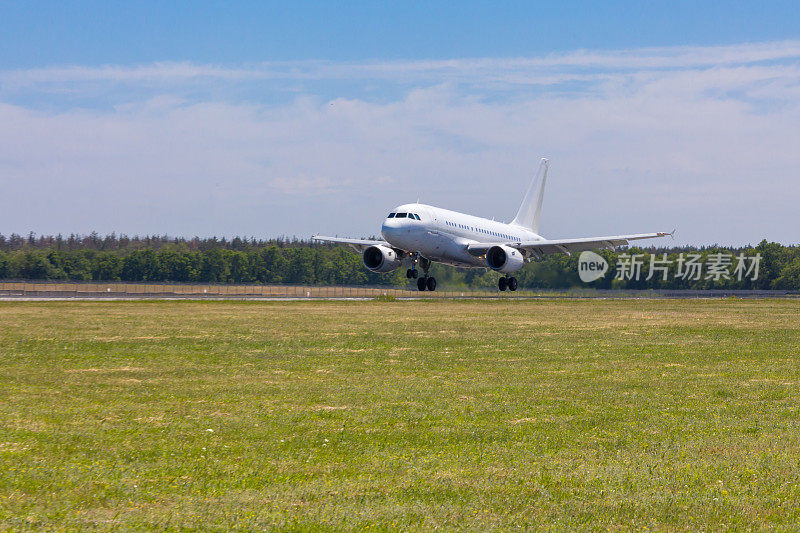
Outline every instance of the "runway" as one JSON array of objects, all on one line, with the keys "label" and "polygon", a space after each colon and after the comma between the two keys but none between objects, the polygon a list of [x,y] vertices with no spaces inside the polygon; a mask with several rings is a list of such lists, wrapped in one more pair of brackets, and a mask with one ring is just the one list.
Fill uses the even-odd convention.
[{"label": "runway", "polygon": [[445,287],[433,292],[416,290],[411,288],[283,285],[164,283],[80,282],[25,281],[0,281],[0,301],[89,301],[188,300],[294,301],[313,300],[347,301],[386,298],[401,300],[460,299],[611,299],[740,298],[796,298],[800,295],[799,291],[777,290],[606,290],[575,288],[569,289],[545,289],[509,291],[499,291],[495,289],[449,289]]}]

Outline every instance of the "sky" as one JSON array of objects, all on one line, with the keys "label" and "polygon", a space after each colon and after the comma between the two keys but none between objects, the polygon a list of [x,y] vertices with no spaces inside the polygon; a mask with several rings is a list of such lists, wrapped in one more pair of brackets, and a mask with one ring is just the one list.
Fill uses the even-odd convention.
[{"label": "sky", "polygon": [[541,226],[542,234],[554,238],[676,230],[675,244],[754,244],[763,239],[798,244],[800,177],[800,2],[693,2],[419,2],[0,2],[0,234],[110,233],[306,238],[315,233],[360,237],[378,234],[381,220],[397,204],[416,201],[510,221],[541,157],[551,160]]}]

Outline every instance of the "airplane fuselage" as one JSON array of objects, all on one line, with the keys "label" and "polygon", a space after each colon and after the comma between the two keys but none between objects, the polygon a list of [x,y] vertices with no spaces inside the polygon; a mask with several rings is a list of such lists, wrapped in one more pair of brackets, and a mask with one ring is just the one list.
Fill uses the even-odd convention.
[{"label": "airplane fuselage", "polygon": [[429,260],[455,266],[487,268],[486,257],[472,255],[467,250],[467,245],[474,243],[506,243],[542,240],[541,236],[525,228],[423,204],[415,203],[401,205],[395,208],[382,224],[381,235],[388,243],[399,249],[416,251]]}]

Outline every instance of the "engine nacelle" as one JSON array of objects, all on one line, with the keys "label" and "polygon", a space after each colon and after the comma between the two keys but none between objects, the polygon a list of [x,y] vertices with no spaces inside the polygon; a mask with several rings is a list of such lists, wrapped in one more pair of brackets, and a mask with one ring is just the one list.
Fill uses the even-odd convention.
[{"label": "engine nacelle", "polygon": [[496,271],[504,273],[510,273],[520,270],[524,264],[524,258],[522,254],[519,250],[503,245],[498,245],[489,248],[486,254],[486,261],[490,268]]},{"label": "engine nacelle", "polygon": [[393,249],[380,245],[375,245],[367,248],[363,253],[363,262],[366,267],[373,272],[382,273],[389,272],[397,268],[401,265],[401,260]]}]

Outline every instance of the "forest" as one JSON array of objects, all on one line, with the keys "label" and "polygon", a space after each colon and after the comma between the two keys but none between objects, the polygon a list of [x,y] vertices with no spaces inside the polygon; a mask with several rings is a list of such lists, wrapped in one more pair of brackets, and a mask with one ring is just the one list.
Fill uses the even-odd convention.
[{"label": "forest", "polygon": [[[50,236],[0,235],[0,279],[163,282],[245,283],[268,284],[378,286],[406,287],[411,285],[404,267],[386,274],[372,273],[363,266],[361,255],[344,246],[314,243],[298,239],[280,238],[265,240],[253,238],[175,238],[167,236],[91,235]],[[598,252],[608,263],[609,269],[602,278],[590,283],[581,282],[578,272],[578,255],[552,255],[539,262],[531,262],[516,274],[520,289],[564,289],[578,287],[592,287],[600,289],[800,289],[800,247],[765,241],[751,247],[726,247],[722,246],[629,248]],[[443,289],[495,287],[500,274],[488,269],[465,269],[434,264],[431,271]]]}]

